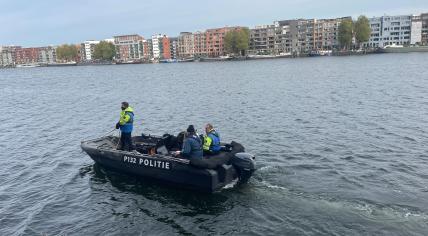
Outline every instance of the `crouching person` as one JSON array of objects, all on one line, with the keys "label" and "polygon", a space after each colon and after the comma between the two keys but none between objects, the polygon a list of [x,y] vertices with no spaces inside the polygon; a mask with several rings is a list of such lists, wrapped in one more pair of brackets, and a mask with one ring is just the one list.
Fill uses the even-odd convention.
[{"label": "crouching person", "polygon": [[193,125],[189,125],[187,129],[187,134],[183,144],[183,147],[181,151],[177,151],[175,155],[180,156],[186,158],[202,158],[203,156],[202,144],[202,140],[199,138]]}]

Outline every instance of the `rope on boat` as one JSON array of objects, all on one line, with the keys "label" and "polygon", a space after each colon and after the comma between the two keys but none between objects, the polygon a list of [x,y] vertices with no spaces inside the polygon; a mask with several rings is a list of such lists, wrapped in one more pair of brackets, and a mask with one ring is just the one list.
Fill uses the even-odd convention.
[{"label": "rope on boat", "polygon": [[115,131],[117,130],[115,129],[112,130],[104,134],[100,137],[89,139],[85,139],[84,142],[86,142],[96,140],[102,138],[103,138],[109,135]]},{"label": "rope on boat", "polygon": [[121,136],[121,132],[119,132],[119,138],[116,146],[116,150],[117,150],[120,142]]}]

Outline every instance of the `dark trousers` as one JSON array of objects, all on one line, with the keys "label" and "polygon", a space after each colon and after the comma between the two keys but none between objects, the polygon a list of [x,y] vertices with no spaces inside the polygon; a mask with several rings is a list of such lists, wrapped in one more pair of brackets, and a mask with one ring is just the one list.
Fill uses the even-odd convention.
[{"label": "dark trousers", "polygon": [[120,148],[118,149],[126,151],[130,151],[134,150],[133,144],[132,142],[131,133],[121,133],[120,140]]}]

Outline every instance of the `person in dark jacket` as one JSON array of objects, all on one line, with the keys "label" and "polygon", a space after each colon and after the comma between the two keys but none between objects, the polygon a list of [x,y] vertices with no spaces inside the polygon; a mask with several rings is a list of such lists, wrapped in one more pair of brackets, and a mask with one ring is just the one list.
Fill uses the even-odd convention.
[{"label": "person in dark jacket", "polygon": [[193,125],[189,125],[187,129],[187,134],[183,144],[183,147],[181,151],[176,152],[176,155],[180,155],[181,157],[188,158],[203,158],[202,141],[196,133],[196,131]]},{"label": "person in dark jacket", "polygon": [[121,112],[119,121],[116,125],[116,129],[120,129],[121,133],[120,140],[120,144],[119,149],[121,150],[130,151],[134,150],[134,149],[131,136],[133,128],[134,113],[133,109],[129,106],[128,102],[122,102],[121,107]]}]

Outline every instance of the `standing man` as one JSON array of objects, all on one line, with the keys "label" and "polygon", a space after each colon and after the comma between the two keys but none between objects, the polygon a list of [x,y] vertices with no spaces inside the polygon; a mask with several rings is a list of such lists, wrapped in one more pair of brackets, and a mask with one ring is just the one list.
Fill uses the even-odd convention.
[{"label": "standing man", "polygon": [[128,102],[122,102],[121,107],[120,119],[117,123],[116,125],[116,129],[120,128],[121,132],[120,141],[120,145],[119,149],[122,150],[127,151],[131,151],[134,149],[133,147],[131,135],[133,128],[134,113],[133,109],[129,106]]},{"label": "standing man", "polygon": [[205,130],[206,134],[204,137],[204,141],[203,148],[204,154],[210,155],[214,155],[221,151],[220,141],[220,137],[219,135],[211,124],[208,123],[205,127]]}]

